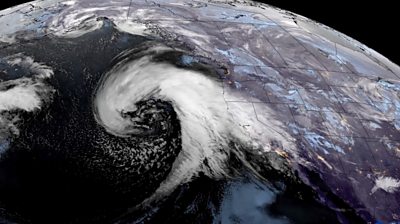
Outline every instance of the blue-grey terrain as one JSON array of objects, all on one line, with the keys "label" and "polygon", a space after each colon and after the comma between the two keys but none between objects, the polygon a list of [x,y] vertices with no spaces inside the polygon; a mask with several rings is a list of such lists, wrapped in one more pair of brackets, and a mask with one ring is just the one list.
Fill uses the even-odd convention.
[{"label": "blue-grey terrain", "polygon": [[382,55],[351,38],[328,27],[298,15],[260,3],[244,0],[117,0],[111,1],[89,0],[42,0],[28,3],[0,11],[0,222],[11,223],[370,223],[400,222],[400,68]]}]

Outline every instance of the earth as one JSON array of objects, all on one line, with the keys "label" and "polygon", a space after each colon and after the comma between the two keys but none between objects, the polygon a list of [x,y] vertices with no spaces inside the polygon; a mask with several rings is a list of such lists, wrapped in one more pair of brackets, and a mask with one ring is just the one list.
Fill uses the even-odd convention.
[{"label": "earth", "polygon": [[0,223],[314,223],[400,223],[400,67],[367,46],[335,30],[299,15],[264,4],[251,1],[221,0],[117,0],[111,1],[89,0],[42,0],[19,5],[0,12]]}]

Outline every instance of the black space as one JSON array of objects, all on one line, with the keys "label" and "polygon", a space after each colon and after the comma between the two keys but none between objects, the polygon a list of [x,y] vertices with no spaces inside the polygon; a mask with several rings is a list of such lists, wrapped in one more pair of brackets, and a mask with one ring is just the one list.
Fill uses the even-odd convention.
[{"label": "black space", "polygon": [[[282,0],[258,0],[260,1],[284,9],[294,12],[327,25],[350,36],[363,43],[387,57],[397,64],[400,64],[400,57],[397,50],[400,50],[400,43],[396,34],[398,25],[398,21],[396,1],[362,1],[362,3],[353,2],[346,0],[322,1],[304,1]],[[0,3],[0,9],[6,8],[26,2],[26,0],[5,0]]]}]

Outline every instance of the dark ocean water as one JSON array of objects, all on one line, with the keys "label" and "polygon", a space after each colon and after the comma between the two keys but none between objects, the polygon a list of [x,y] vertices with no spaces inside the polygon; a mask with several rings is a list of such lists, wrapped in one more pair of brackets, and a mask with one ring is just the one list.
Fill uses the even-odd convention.
[{"label": "dark ocean water", "polygon": [[[180,145],[179,121],[173,115],[169,118],[173,128],[156,136],[142,136],[136,139],[124,139],[109,134],[97,124],[93,117],[92,99],[95,89],[103,74],[116,63],[114,59],[119,53],[152,41],[143,37],[119,33],[109,24],[100,29],[75,39],[66,39],[49,37],[5,47],[0,51],[0,57],[4,57],[22,52],[51,67],[55,73],[54,77],[48,80],[48,84],[56,90],[50,103],[37,112],[31,113],[16,110],[9,113],[18,113],[21,118],[19,137],[9,139],[0,146],[9,148],[0,161],[0,221],[9,220],[24,223],[107,223],[115,222],[124,223],[282,223],[335,223],[348,220],[353,224],[361,221],[350,210],[339,215],[318,201],[315,192],[304,184],[282,178],[272,170],[265,170],[262,180],[255,176],[233,158],[231,162],[232,178],[213,180],[201,174],[191,182],[179,186],[173,193],[148,206],[138,208],[134,207],[152,194],[169,172]],[[165,141],[169,142],[165,149],[171,152],[165,159],[162,168],[151,170],[140,175],[131,171],[136,169],[135,165],[128,165],[130,154],[122,149],[127,146],[134,148],[144,141],[150,142]],[[5,81],[33,75],[27,69],[11,67],[0,60],[1,79]],[[112,146],[113,153],[104,150],[105,146]],[[158,105],[165,109],[168,105]]]}]

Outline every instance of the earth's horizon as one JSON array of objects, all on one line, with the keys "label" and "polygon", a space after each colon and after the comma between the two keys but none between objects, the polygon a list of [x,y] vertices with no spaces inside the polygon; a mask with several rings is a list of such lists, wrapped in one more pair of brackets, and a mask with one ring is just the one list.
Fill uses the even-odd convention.
[{"label": "earth's horizon", "polygon": [[296,14],[264,4],[251,1],[119,0],[108,2],[97,0],[42,0],[31,2],[0,11],[0,222],[11,223],[366,223],[400,222],[400,67],[377,52],[340,32]]}]

